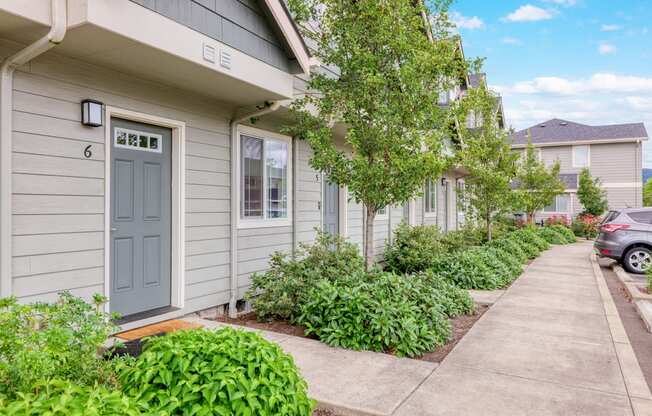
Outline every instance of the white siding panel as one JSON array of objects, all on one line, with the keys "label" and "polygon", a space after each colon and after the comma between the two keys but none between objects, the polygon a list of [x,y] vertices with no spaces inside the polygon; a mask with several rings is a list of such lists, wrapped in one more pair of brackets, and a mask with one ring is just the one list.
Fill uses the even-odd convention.
[{"label": "white siding panel", "polygon": [[16,214],[101,214],[104,210],[104,198],[95,196],[78,196],[56,195],[25,195],[15,194],[13,198],[13,212]]},{"label": "white siding panel", "polygon": [[103,232],[96,232],[94,233],[51,234],[36,235],[14,236],[13,243],[13,256],[19,256],[58,253],[99,249],[103,249]]},{"label": "white siding panel", "polygon": [[104,178],[104,162],[89,160],[79,160],[75,159],[49,156],[18,153],[14,153],[13,158],[13,173],[27,173],[48,175],[81,177],[94,178]]},{"label": "white siding panel", "polygon": [[77,269],[84,269],[102,267],[104,260],[104,250],[90,250],[86,251],[67,253],[62,253],[36,256],[14,257],[13,262],[13,270],[14,276],[19,277],[23,276],[72,270]]},{"label": "white siding panel", "polygon": [[102,267],[97,268],[84,269],[24,277],[14,279],[14,294],[18,297],[31,296],[53,292],[61,291],[76,287],[83,287],[97,285],[101,285],[104,280],[104,271]]},{"label": "white siding panel", "polygon": [[13,193],[18,194],[53,195],[86,196],[104,196],[104,179],[84,178],[23,174],[13,174]]},{"label": "white siding panel", "polygon": [[103,214],[94,214],[92,215],[13,215],[13,235],[46,234],[75,233],[95,231],[104,231],[104,218]]}]

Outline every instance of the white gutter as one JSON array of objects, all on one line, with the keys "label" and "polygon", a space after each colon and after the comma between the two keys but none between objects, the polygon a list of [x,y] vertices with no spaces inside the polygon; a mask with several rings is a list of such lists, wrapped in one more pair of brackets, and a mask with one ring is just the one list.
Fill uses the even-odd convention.
[{"label": "white gutter", "polygon": [[51,0],[51,27],[49,32],[41,38],[3,61],[0,67],[0,297],[12,296],[12,156],[12,136],[13,88],[13,77],[15,69],[25,64],[60,43],[65,36],[67,28],[67,0]]},{"label": "white gutter", "polygon": [[232,318],[236,318],[237,314],[238,268],[238,223],[240,210],[238,204],[239,172],[238,147],[239,145],[237,128],[240,123],[248,119],[262,116],[276,111],[281,107],[281,102],[277,101],[267,105],[263,109],[244,115],[232,119],[230,123],[231,145],[231,187],[230,191],[231,205],[230,225],[231,229],[230,246],[231,255],[230,264],[230,295],[228,315]]}]

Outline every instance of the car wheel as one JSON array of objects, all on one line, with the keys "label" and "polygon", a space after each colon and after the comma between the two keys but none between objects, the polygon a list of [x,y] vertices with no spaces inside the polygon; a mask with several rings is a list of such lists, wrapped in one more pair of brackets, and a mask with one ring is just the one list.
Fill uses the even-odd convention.
[{"label": "car wheel", "polygon": [[652,265],[652,251],[646,247],[634,247],[627,252],[624,257],[623,262],[624,266],[628,272],[638,274],[644,274],[648,268]]}]

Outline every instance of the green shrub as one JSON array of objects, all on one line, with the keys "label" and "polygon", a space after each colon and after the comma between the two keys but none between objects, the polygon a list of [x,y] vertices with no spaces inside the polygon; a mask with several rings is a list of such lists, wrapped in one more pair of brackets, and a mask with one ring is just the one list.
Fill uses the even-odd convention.
[{"label": "green shrub", "polygon": [[528,258],[529,258],[528,253],[524,250],[516,239],[504,238],[500,238],[488,242],[486,246],[496,248],[510,254],[510,256],[522,264],[527,262]]},{"label": "green shrub", "polygon": [[506,268],[508,272],[510,277],[510,281],[518,277],[523,272],[522,261],[520,258],[515,256],[507,250],[497,247],[488,246],[484,248],[488,255],[493,258],[498,259]]},{"label": "green shrub", "polygon": [[582,238],[591,239],[596,238],[599,233],[599,225],[601,221],[600,217],[589,214],[582,214],[575,219],[572,223],[571,228],[574,234],[578,237]]},{"label": "green shrub", "polygon": [[270,258],[270,269],[264,273],[255,273],[252,278],[252,286],[245,297],[251,301],[258,318],[263,320],[275,318],[282,319],[294,319],[309,290],[322,279],[332,281],[348,277],[364,270],[364,261],[359,252],[357,246],[339,237],[324,233],[319,233],[313,245],[301,244],[294,257],[288,254],[276,253]]},{"label": "green shrub", "polygon": [[279,346],[265,340],[259,335],[252,332],[225,328],[217,331],[201,330],[180,331],[161,337],[153,337],[146,342],[145,349],[133,365],[118,366],[118,376],[125,393],[139,401],[147,404],[152,411],[163,411],[170,415],[310,415],[315,404],[306,396],[307,385],[300,375],[291,357],[283,352]]},{"label": "green shrub", "polygon": [[123,415],[127,416],[150,415],[157,414],[148,411],[134,400],[124,395],[119,391],[111,391],[104,387],[96,387],[80,386],[67,381],[54,380],[35,387],[36,393],[22,393],[12,400],[0,397],[0,416],[84,416],[89,415],[114,416]]},{"label": "green shrub", "polygon": [[551,227],[543,227],[538,230],[538,235],[545,240],[550,244],[562,245],[567,244],[567,240],[565,236],[556,230]]},{"label": "green shrub", "polygon": [[490,257],[484,248],[473,248],[453,255],[440,256],[440,257],[430,270],[453,283],[461,288],[468,289],[474,289],[491,290],[503,287],[511,281],[511,277],[509,272],[503,264],[490,258]]},{"label": "green shrub", "polygon": [[648,293],[652,294],[652,268],[648,268],[646,271],[647,283]]},{"label": "green shrub", "polygon": [[551,228],[555,230],[564,237],[567,243],[572,243],[576,242],[576,237],[572,230],[568,227],[563,225],[556,224],[558,225],[552,225],[548,228]]},{"label": "green shrub", "polygon": [[[314,334],[322,341],[332,346],[352,349],[390,352],[400,356],[416,356],[432,350],[446,342],[450,335],[451,329],[444,306],[436,300],[439,295],[436,287],[426,284],[429,280],[407,275],[399,275],[386,273],[375,273],[367,279],[352,285],[337,281],[331,282],[322,280],[311,292],[309,299],[302,307],[302,312],[297,321],[306,328],[306,334]],[[447,306],[447,312],[453,312],[454,308]]]},{"label": "green shrub", "polygon": [[394,232],[394,237],[392,243],[385,248],[384,255],[384,259],[387,270],[403,273],[409,273],[421,271],[427,269],[435,258],[443,252],[444,248],[440,241],[442,237],[437,227],[424,225],[418,226],[410,226],[402,222]]},{"label": "green shrub", "polygon": [[513,238],[522,243],[528,245],[534,246],[537,252],[535,257],[539,255],[543,251],[549,248],[549,244],[547,242],[537,235],[535,231],[531,228],[524,228],[511,233],[509,238]]},{"label": "green shrub", "polygon": [[[414,276],[415,279],[419,279],[426,286],[424,290],[431,293],[423,295],[422,303],[430,302],[440,306],[444,314],[450,317],[473,313],[475,307],[475,303],[467,290],[458,287],[449,281],[431,271],[425,271],[419,273]],[[416,290],[420,290],[419,286],[415,285]]]},{"label": "green shrub", "polygon": [[446,253],[457,252],[475,246],[479,246],[484,242],[486,237],[484,231],[467,224],[460,230],[449,231],[444,234],[441,239],[441,243]]},{"label": "green shrub", "polygon": [[19,305],[13,297],[0,300],[0,393],[12,399],[20,392],[32,392],[35,386],[53,379],[70,380],[79,385],[112,384],[112,363],[98,357],[98,352],[110,334],[118,329],[111,323],[111,316],[101,311],[101,306],[106,300],[99,296],[95,297],[95,305],[91,305],[67,293],[62,293],[58,301],[52,304],[42,303]]}]

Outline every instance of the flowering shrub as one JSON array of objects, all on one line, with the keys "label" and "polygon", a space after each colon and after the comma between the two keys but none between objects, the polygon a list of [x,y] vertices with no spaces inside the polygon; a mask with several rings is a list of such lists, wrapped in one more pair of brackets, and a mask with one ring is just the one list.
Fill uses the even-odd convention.
[{"label": "flowering shrub", "polygon": [[582,214],[576,218],[572,225],[572,229],[576,236],[581,237],[588,239],[592,239],[598,236],[598,229],[601,219],[601,217],[590,214]]},{"label": "flowering shrub", "polygon": [[568,217],[565,215],[553,215],[545,220],[545,226],[549,227],[552,226],[556,225],[560,225],[568,227],[570,226],[570,222]]}]

